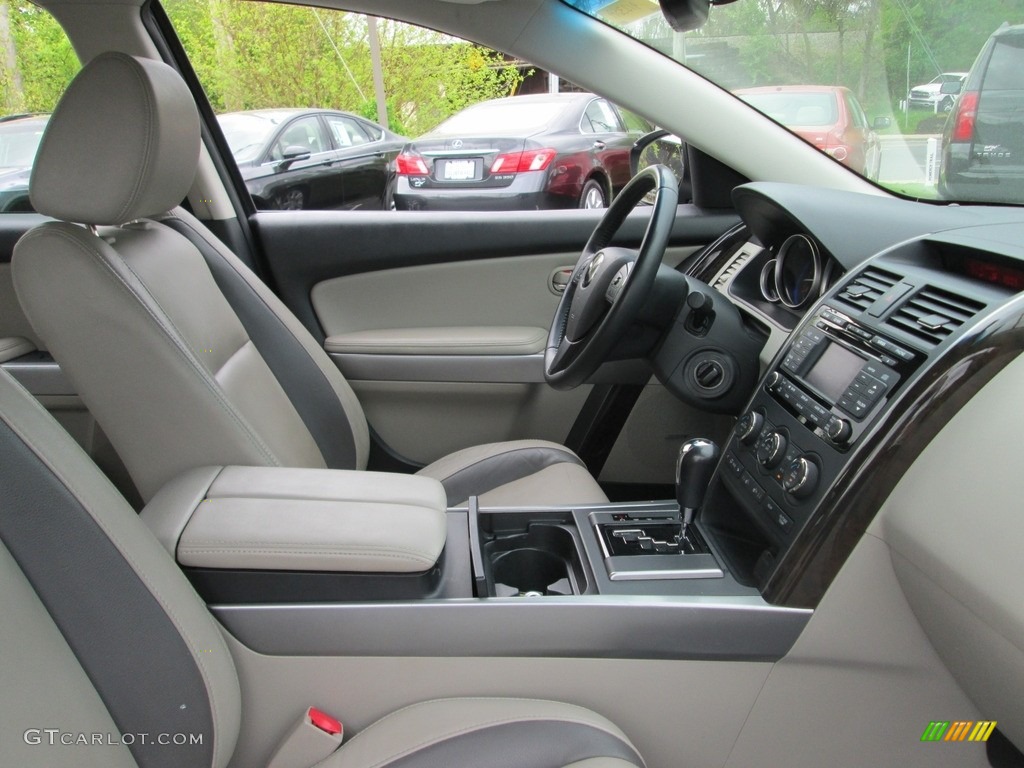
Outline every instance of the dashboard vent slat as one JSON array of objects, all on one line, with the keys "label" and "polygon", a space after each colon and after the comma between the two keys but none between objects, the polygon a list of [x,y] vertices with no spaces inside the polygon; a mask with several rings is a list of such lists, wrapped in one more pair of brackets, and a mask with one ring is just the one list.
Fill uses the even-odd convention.
[{"label": "dashboard vent slat", "polygon": [[864,311],[880,298],[901,279],[898,275],[873,267],[865,270],[838,293],[837,299],[859,310]]},{"label": "dashboard vent slat", "polygon": [[890,318],[887,324],[933,346],[937,346],[984,308],[983,303],[926,285],[921,291],[912,295],[900,305]]},{"label": "dashboard vent slat", "polygon": [[712,287],[718,290],[723,291],[740,269],[757,254],[741,249],[737,255],[719,274],[715,280]]}]

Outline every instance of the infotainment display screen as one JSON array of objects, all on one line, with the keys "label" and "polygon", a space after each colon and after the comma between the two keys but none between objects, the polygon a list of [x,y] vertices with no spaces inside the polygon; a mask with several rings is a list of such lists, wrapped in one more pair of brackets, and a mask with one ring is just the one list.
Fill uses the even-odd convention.
[{"label": "infotainment display screen", "polygon": [[864,359],[840,345],[831,342],[813,366],[803,377],[806,382],[817,389],[835,404],[860,371],[864,363]]}]

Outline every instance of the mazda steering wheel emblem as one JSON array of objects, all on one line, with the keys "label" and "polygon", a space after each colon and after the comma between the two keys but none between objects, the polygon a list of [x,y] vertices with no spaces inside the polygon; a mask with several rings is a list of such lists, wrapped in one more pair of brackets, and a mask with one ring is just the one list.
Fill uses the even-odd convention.
[{"label": "mazda steering wheel emblem", "polygon": [[454,149],[459,149],[463,147],[463,140],[456,139],[451,142],[451,147]]},{"label": "mazda steering wheel emblem", "polygon": [[588,287],[599,271],[604,260],[604,254],[602,252],[597,254],[588,266],[584,275],[583,283],[583,287]]}]

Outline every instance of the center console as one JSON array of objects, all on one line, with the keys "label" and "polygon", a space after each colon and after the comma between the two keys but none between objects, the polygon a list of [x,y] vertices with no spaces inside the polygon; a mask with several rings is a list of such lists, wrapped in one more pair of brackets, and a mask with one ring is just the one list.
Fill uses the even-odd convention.
[{"label": "center console", "polygon": [[724,455],[722,478],[737,498],[741,498],[766,537],[784,547],[807,521],[810,514],[844,468],[847,457],[884,408],[924,362],[925,356],[879,331],[872,325],[827,306],[818,310],[784,352],[780,364],[767,376],[747,411],[740,419]]}]

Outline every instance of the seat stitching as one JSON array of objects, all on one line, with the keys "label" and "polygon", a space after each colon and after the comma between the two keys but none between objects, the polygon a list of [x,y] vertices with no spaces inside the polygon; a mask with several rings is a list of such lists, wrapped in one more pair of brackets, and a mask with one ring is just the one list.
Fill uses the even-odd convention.
[{"label": "seat stitching", "polygon": [[117,220],[122,220],[135,205],[141,196],[144,180],[148,180],[152,167],[151,148],[153,143],[152,130],[153,119],[155,114],[154,103],[147,85],[146,79],[138,69],[141,65],[124,61],[121,57],[114,57],[113,61],[125,66],[128,71],[141,86],[145,107],[145,111],[143,115],[145,143],[143,148],[142,157],[143,163],[141,173],[137,174],[135,183],[127,199],[117,215]]}]

